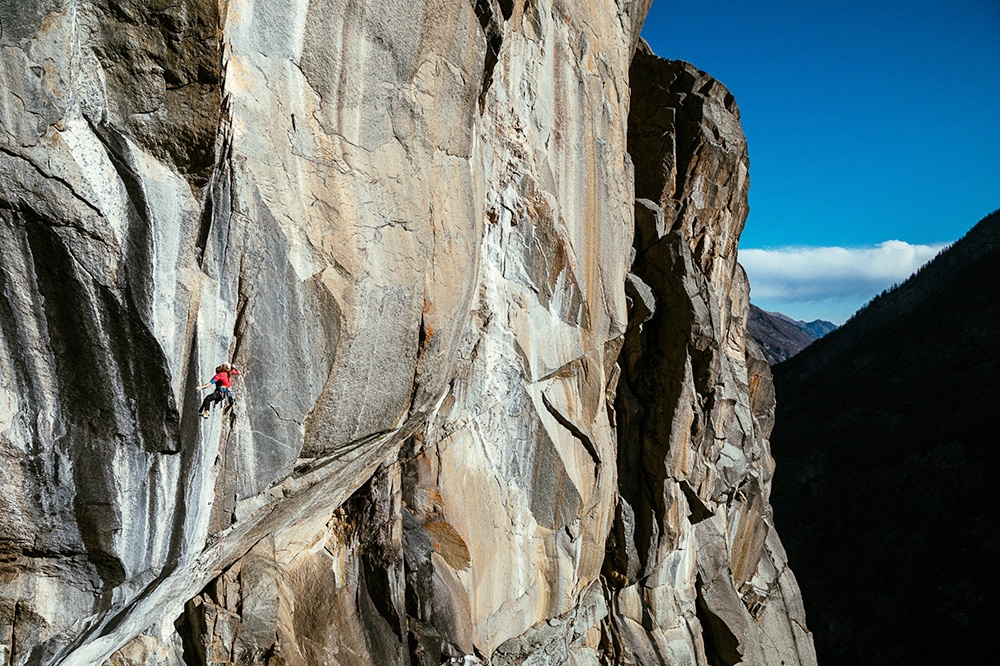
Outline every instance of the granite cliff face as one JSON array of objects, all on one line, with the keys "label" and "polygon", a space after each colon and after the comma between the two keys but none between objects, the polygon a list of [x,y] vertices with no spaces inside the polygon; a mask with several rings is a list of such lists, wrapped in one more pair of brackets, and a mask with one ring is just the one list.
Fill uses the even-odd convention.
[{"label": "granite cliff face", "polygon": [[[747,158],[735,104],[723,86],[692,67],[641,54],[629,69],[648,2],[345,1],[0,0],[0,477],[0,654],[8,664],[594,664],[815,663],[797,589],[770,521],[768,436],[773,408],[768,367],[745,334],[748,289],[735,249],[746,212]],[[197,387],[224,358],[242,368],[235,409],[200,420]]]}]

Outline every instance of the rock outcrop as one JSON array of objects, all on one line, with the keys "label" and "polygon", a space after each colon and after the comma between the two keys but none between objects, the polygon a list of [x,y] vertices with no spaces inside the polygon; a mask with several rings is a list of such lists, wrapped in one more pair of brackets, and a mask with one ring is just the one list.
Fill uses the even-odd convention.
[{"label": "rock outcrop", "polygon": [[687,63],[663,60],[642,52],[636,54],[629,74],[633,91],[628,138],[636,169],[636,258],[626,286],[633,305],[623,350],[617,400],[620,492],[607,569],[613,592],[617,663],[712,664],[810,663],[814,660],[797,588],[771,520],[768,499],[773,464],[767,439],[772,425],[774,402],[768,365],[747,332],[749,286],[744,271],[736,262],[736,244],[747,214],[748,166],[746,143],[733,97],[720,83]]},{"label": "rock outcrop", "polygon": [[[564,3],[484,0],[268,2],[189,0],[0,0],[0,477],[0,656],[8,664],[373,664],[814,663],[798,595],[770,520],[768,434],[772,409],[768,368],[745,335],[748,287],[735,253],[746,210],[747,159],[735,104],[723,86],[692,67],[641,54],[628,72],[648,1]],[[224,358],[243,369],[233,410],[202,421],[196,388]]]}]

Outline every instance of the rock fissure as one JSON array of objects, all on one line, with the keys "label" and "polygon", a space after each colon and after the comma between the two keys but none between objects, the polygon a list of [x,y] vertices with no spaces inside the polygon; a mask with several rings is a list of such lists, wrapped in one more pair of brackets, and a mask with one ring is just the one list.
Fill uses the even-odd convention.
[{"label": "rock fissure", "polygon": [[268,405],[270,408],[279,419],[288,422],[295,423],[302,427],[303,423],[294,419],[282,417],[280,413],[277,408],[272,405]]},{"label": "rock fissure", "polygon": [[100,216],[102,212],[100,208],[88,199],[77,192],[72,183],[61,177],[48,173],[39,165],[33,160],[13,150],[0,146],[0,152],[10,157],[21,161],[29,165],[31,169],[47,181],[54,182],[62,186],[73,198],[82,203],[92,212]]},{"label": "rock fissure", "polygon": [[591,457],[595,465],[600,466],[602,462],[596,447],[594,443],[589,436],[568,418],[552,405],[547,396],[543,392],[542,397],[543,403],[549,413],[564,427],[574,435],[583,445],[587,452]]}]

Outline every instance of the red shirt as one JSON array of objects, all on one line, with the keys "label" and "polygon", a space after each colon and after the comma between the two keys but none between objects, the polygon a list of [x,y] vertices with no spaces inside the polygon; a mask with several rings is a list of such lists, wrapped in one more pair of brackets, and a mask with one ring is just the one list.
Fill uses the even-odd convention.
[{"label": "red shirt", "polygon": [[234,369],[228,372],[223,371],[216,374],[211,381],[224,388],[231,388],[232,386],[231,376],[241,374],[238,370]]}]

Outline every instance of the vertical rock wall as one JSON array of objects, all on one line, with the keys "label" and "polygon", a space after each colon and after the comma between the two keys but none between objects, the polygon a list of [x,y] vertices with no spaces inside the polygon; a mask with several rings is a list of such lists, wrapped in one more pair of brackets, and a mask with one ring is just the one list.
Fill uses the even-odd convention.
[{"label": "vertical rock wall", "polygon": [[[736,663],[810,663],[797,594],[767,514],[769,377],[744,341],[748,289],[734,252],[746,209],[746,155],[732,97],[702,73],[649,60],[649,75],[628,69],[648,2],[422,1],[0,0],[0,477],[0,656],[9,664],[441,664]],[[243,370],[233,411],[200,420],[196,387],[228,358]],[[642,117],[686,113],[676,125]]]},{"label": "vertical rock wall", "polygon": [[[451,387],[420,447],[426,451],[408,466],[413,484],[406,487],[407,508],[415,522],[411,538],[428,538],[435,546],[428,570],[451,583],[442,589],[429,589],[419,601],[431,608],[460,605],[468,608],[464,630],[480,653],[521,658],[528,647],[510,644],[529,629],[571,612],[600,589],[598,579],[615,491],[615,439],[608,420],[607,391],[613,389],[615,361],[626,321],[623,285],[632,232],[629,203],[632,197],[631,163],[626,151],[627,85],[616,73],[626,70],[631,52],[618,24],[603,19],[612,6],[549,7],[528,2],[515,8],[505,25],[504,37],[477,129],[482,143],[486,225],[480,247],[477,290]],[[441,629],[433,617],[419,616],[418,640],[431,650]],[[566,622],[557,632],[563,656],[575,635],[590,628]],[[438,654],[428,654],[423,663],[440,663]]]},{"label": "vertical rock wall", "polygon": [[772,522],[768,498],[773,465],[767,438],[772,428],[774,403],[770,372],[759,350],[745,332],[749,309],[749,284],[736,259],[736,244],[747,214],[748,157],[735,100],[722,84],[687,63],[663,60],[641,51],[633,59],[629,78],[633,89],[628,139],[636,170],[635,259],[625,287],[631,302],[617,394],[619,499],[605,570],[611,588],[613,653],[624,663],[660,664],[815,663],[815,657],[797,588]]}]

